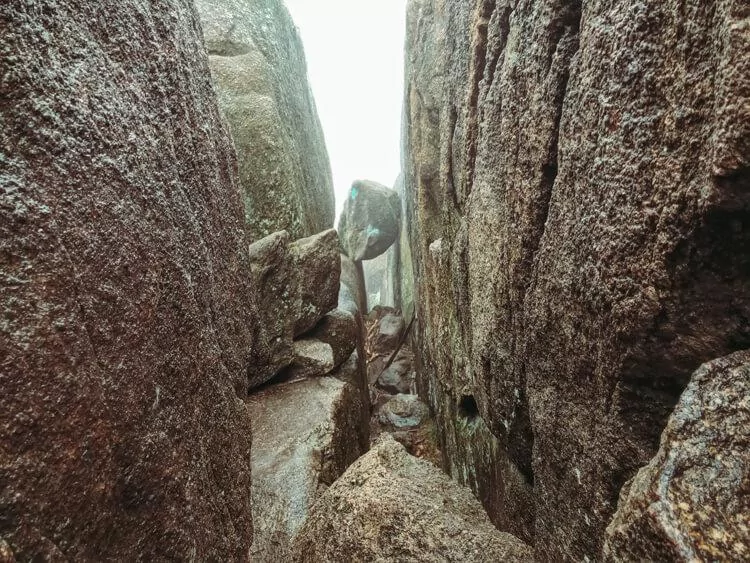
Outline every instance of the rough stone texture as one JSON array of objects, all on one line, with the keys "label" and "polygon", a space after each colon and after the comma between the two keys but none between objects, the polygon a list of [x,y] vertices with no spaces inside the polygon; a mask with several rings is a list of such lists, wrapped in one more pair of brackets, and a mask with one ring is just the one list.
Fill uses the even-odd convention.
[{"label": "rough stone texture", "polygon": [[[291,242],[286,230],[274,233],[250,245],[249,250],[252,280],[258,289],[258,302],[260,310],[260,322],[258,341],[249,374],[250,388],[256,387],[266,382],[292,363],[296,352],[293,348],[293,338],[311,329],[330,311],[335,307],[338,293],[340,272],[338,237],[333,229]],[[342,351],[336,358],[343,362],[350,352]]]},{"label": "rough stone texture", "polygon": [[376,330],[374,336],[370,339],[373,349],[377,351],[385,351],[392,352],[398,344],[400,338],[406,327],[403,317],[397,314],[388,313],[378,321]]},{"label": "rough stone texture", "polygon": [[298,340],[293,342],[293,360],[290,366],[283,371],[282,379],[301,379],[309,377],[320,376],[326,375],[334,369],[334,354],[330,345],[315,339],[308,338]]},{"label": "rough stone texture", "polygon": [[655,560],[664,561],[709,561],[728,560],[745,561],[750,558],[750,418],[750,350],[704,364],[693,376],[669,421],[656,456],[623,488],[618,509],[608,528],[604,551],[605,560],[613,561]]},{"label": "rough stone texture", "polygon": [[358,390],[361,402],[365,406],[361,410],[361,416],[360,423],[365,427],[369,427],[371,405],[366,376],[366,363],[359,355],[356,349],[348,359],[332,372],[331,376],[349,384]]},{"label": "rough stone texture", "polygon": [[293,239],[303,238],[333,227],[334,200],[330,168],[322,131],[308,83],[303,48],[294,24],[281,0],[196,0],[210,57],[212,73],[216,86],[222,111],[228,120],[238,155],[240,180],[244,198],[247,229],[253,241],[279,230],[287,230]]},{"label": "rough stone texture", "polygon": [[293,546],[293,560],[305,562],[330,561],[391,561],[395,562],[440,561],[531,561],[532,549],[512,535],[497,531],[489,521],[481,506],[468,489],[457,484],[428,462],[410,456],[402,446],[389,437],[385,437],[381,442],[351,466],[320,498],[311,511],[299,532]]},{"label": "rough stone texture", "polygon": [[402,393],[407,394],[416,392],[415,385],[415,374],[412,369],[413,363],[413,356],[410,351],[402,349],[397,355],[392,364],[380,372],[374,384],[379,388],[389,393],[394,394]]},{"label": "rough stone texture", "polygon": [[294,336],[302,334],[314,327],[326,313],[334,309],[337,305],[340,283],[341,266],[338,235],[335,230],[331,229],[293,242],[289,247],[298,279],[300,306],[294,326]]},{"label": "rough stone texture", "polygon": [[341,215],[338,226],[344,251],[354,261],[374,259],[385,252],[398,238],[401,219],[401,201],[397,192],[383,185],[367,180],[357,180],[352,184]]},{"label": "rough stone texture", "polygon": [[249,397],[248,404],[252,416],[255,438],[252,451],[253,486],[252,491],[255,537],[252,549],[253,560],[266,562],[289,561],[288,548],[314,501],[368,448],[369,430],[362,414],[364,407],[355,388],[332,377],[324,377],[271,386]]},{"label": "rough stone texture", "polygon": [[404,189],[404,178],[401,174],[397,180],[394,187],[400,198],[402,207],[401,216],[401,225],[398,239],[389,249],[387,253],[387,263],[385,300],[384,304],[400,308],[405,319],[411,319],[414,312],[414,291],[413,266],[409,234],[410,221],[406,209],[406,195]]},{"label": "rough stone texture", "polygon": [[191,3],[168,0],[148,4],[130,1],[30,0],[0,3],[0,349],[0,557],[19,560],[243,560],[252,540],[250,489],[250,418],[237,393],[245,392],[256,323],[235,158],[230,139],[220,119],[199,24]]},{"label": "rough stone texture", "polygon": [[356,266],[354,262],[344,254],[340,254],[340,259],[341,267],[340,284],[338,300],[338,308],[353,314],[361,319],[366,312],[361,310],[360,305],[365,298],[364,291],[359,279]]},{"label": "rough stone texture", "polygon": [[[490,515],[503,530],[518,525],[503,514],[530,514],[532,525],[519,535],[533,539],[540,560],[599,558],[605,527],[614,513],[620,487],[655,454],[661,431],[691,373],[703,362],[750,345],[750,248],[748,6],[741,0],[700,1],[592,0],[585,3],[557,0],[446,2],[439,0],[413,0],[408,6],[405,126],[405,194],[416,282],[419,387],[436,412],[446,464],[459,479],[493,460],[498,479],[509,467],[524,477],[525,484],[510,479],[488,485],[501,495]],[[459,411],[463,401],[473,403],[487,431],[465,446]]]},{"label": "rough stone texture", "polygon": [[429,408],[421,401],[417,395],[403,394],[398,394],[387,401],[379,410],[378,414],[380,423],[386,426],[390,426],[395,429],[414,428],[423,423],[429,415]]},{"label": "rough stone texture", "polygon": [[294,262],[289,250],[290,236],[285,230],[269,235],[249,246],[250,271],[257,289],[258,303],[262,305],[259,309],[262,340],[267,346],[257,346],[250,373],[250,388],[262,384],[291,363],[294,355],[293,347],[294,329],[302,306],[298,297],[300,293],[300,286]]},{"label": "rough stone texture", "polygon": [[342,309],[336,308],[325,315],[322,319],[305,337],[313,338],[329,344],[333,351],[333,359],[334,367],[338,367],[352,355],[357,345],[358,338],[362,337],[359,331],[359,325],[353,313]]}]

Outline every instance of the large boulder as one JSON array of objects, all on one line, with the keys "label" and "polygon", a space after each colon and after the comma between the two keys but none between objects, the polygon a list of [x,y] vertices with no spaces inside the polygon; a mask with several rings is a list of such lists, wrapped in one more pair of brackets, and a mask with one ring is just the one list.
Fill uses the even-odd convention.
[{"label": "large boulder", "polygon": [[397,192],[380,184],[367,180],[357,180],[352,184],[341,215],[338,226],[344,251],[354,261],[373,259],[385,252],[395,241],[399,235],[401,212],[401,201]]},{"label": "large boulder", "polygon": [[382,405],[378,411],[378,417],[381,424],[394,430],[399,430],[415,428],[421,425],[429,417],[429,408],[421,401],[417,395],[407,394],[398,394],[389,399]]},{"label": "large boulder", "polygon": [[316,502],[298,533],[293,546],[293,560],[301,562],[334,561],[532,561],[532,552],[530,547],[511,535],[500,532],[493,527],[481,506],[468,489],[451,480],[432,464],[409,455],[403,447],[387,435],[380,443],[352,465]]},{"label": "large boulder", "polygon": [[402,348],[388,367],[383,368],[383,364],[380,362],[373,361],[371,365],[376,365],[381,369],[368,376],[369,381],[374,379],[374,385],[378,388],[388,393],[393,394],[403,393],[406,394],[413,393],[415,385],[415,373],[413,370],[413,356],[410,350]]},{"label": "large boulder", "polygon": [[257,241],[249,246],[250,271],[257,289],[258,302],[262,304],[259,310],[262,337],[267,346],[257,347],[250,375],[250,387],[262,384],[291,363],[294,356],[293,343],[294,331],[301,307],[299,299],[300,292],[299,276],[289,248],[291,236],[285,231],[279,231]]},{"label": "large boulder", "polygon": [[[405,206],[414,264],[418,387],[436,413],[447,465],[456,477],[474,484],[498,525],[534,542],[538,560],[597,560],[622,485],[655,455],[667,419],[695,369],[704,362],[750,346],[750,192],[747,188],[750,166],[750,63],[746,6],[742,1],[618,0],[499,2],[454,2],[411,0],[408,7],[404,155]],[[467,432],[462,412],[475,412],[476,433]]]},{"label": "large boulder", "polygon": [[365,408],[355,388],[334,378],[324,377],[270,386],[250,396],[248,405],[252,418],[255,437],[252,453],[253,486],[252,493],[255,535],[252,551],[253,560],[266,562],[289,561],[288,548],[313,504],[328,487],[368,448],[369,430],[362,412]]},{"label": "large boulder", "polygon": [[605,559],[612,561],[656,560],[663,561],[691,561],[750,560],[750,429],[750,352],[745,351],[707,363],[696,371],[669,421],[656,456],[623,488],[618,509],[608,528],[604,551]]},{"label": "large boulder", "polygon": [[293,346],[293,360],[290,366],[282,372],[281,378],[287,380],[293,380],[326,375],[334,369],[334,354],[332,348],[329,344],[313,338],[305,338],[294,341]]},{"label": "large boulder", "polygon": [[286,229],[294,240],[334,227],[334,200],[330,168],[322,131],[308,83],[303,48],[294,24],[281,0],[195,0],[199,11],[221,109],[228,121],[237,151],[247,228],[252,241],[274,232]]},{"label": "large boulder", "polygon": [[[249,382],[251,388],[263,384],[295,361],[298,366],[308,364],[304,359],[307,354],[294,348],[293,339],[318,324],[327,313],[336,307],[339,289],[340,269],[339,245],[336,231],[331,229],[290,243],[290,235],[285,231],[273,233],[249,246],[250,270],[254,283],[258,290],[258,303],[261,304],[258,343],[254,350]],[[326,372],[333,368],[335,364],[330,366]]]},{"label": "large boulder", "polygon": [[0,558],[4,561],[80,561],[239,560],[246,559],[252,538],[250,487],[251,420],[243,401],[257,324],[234,151],[218,111],[198,19],[190,2],[168,0],[147,4],[128,0],[0,2],[0,274]]},{"label": "large boulder", "polygon": [[336,307],[340,288],[340,277],[341,269],[338,234],[335,230],[331,229],[293,242],[289,247],[298,279],[300,307],[294,325],[294,334],[297,336],[313,328],[322,318],[327,313]]}]

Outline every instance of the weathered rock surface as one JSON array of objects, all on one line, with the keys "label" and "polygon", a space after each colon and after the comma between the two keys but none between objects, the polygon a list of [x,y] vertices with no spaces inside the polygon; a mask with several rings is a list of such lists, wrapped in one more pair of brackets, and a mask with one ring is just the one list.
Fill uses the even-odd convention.
[{"label": "weathered rock surface", "polygon": [[335,230],[331,229],[293,242],[289,247],[298,279],[300,306],[294,326],[294,336],[302,334],[314,327],[324,315],[336,307],[340,288],[340,276],[341,270],[338,235]]},{"label": "weathered rock surface", "polygon": [[334,369],[334,354],[330,345],[317,339],[307,338],[294,341],[293,346],[293,360],[291,364],[283,373],[284,379],[299,379],[326,375]]},{"label": "weathered rock surface", "polygon": [[320,498],[314,506],[299,532],[293,546],[293,560],[298,561],[493,561],[530,561],[532,554],[530,547],[511,535],[497,531],[489,521],[481,506],[468,489],[461,487],[428,462],[410,456],[401,445],[387,437],[351,466]]},{"label": "weathered rock surface", "polygon": [[392,427],[397,430],[408,428],[415,428],[424,422],[429,417],[429,408],[421,401],[417,395],[403,394],[398,394],[387,401],[379,410],[378,415],[381,424]]},{"label": "weathered rock surface", "polygon": [[366,376],[366,363],[359,355],[356,349],[350,357],[331,373],[331,376],[336,378],[353,386],[359,393],[360,399],[364,407],[361,411],[361,418],[360,422],[363,427],[369,427],[371,405]]},{"label": "weathered rock surface", "polygon": [[404,394],[415,393],[415,374],[412,368],[413,364],[413,359],[411,351],[401,350],[397,355],[391,365],[384,369],[378,374],[376,374],[375,386],[388,393],[395,394],[403,393]]},{"label": "weathered rock surface", "polygon": [[[313,327],[330,311],[335,307],[339,289],[340,266],[338,239],[335,230],[330,230],[292,242],[286,230],[274,233],[250,245],[249,250],[252,278],[258,289],[258,300],[260,311],[259,345],[255,347],[255,352],[250,370],[250,387],[253,388],[266,382],[294,361],[293,370],[322,369],[322,364],[306,361],[308,349],[296,350],[292,339]],[[317,373],[322,376],[338,364],[329,357],[324,363],[334,362],[326,371]],[[312,353],[313,358],[321,358],[321,353]]]},{"label": "weathered rock surface", "polygon": [[388,251],[370,260],[365,260],[362,264],[368,301],[370,308],[378,305],[387,306],[393,306],[392,300],[389,302],[386,295],[388,292],[387,282],[388,283],[387,273],[388,257],[393,245],[388,250]]},{"label": "weathered rock surface", "polygon": [[605,559],[615,561],[653,560],[666,561],[687,561],[748,560],[750,556],[750,409],[750,352],[739,352],[730,356],[707,363],[696,372],[669,420],[657,455],[623,488],[617,512],[608,528],[604,551]]},{"label": "weathered rock surface", "polygon": [[366,419],[362,417],[363,405],[355,388],[332,377],[324,377],[271,386],[249,397],[248,405],[253,421],[254,440],[252,452],[252,466],[253,478],[252,495],[255,532],[252,554],[253,560],[266,562],[289,561],[289,543],[295,536],[311,506],[319,497],[344,471],[349,465],[367,450],[369,435]]},{"label": "weathered rock surface", "polygon": [[280,231],[263,238],[249,246],[250,272],[257,290],[259,309],[261,331],[260,336],[267,346],[257,348],[250,374],[250,387],[254,387],[265,382],[291,363],[294,357],[293,342],[295,327],[301,308],[299,279],[289,247],[290,237],[286,231]]},{"label": "weathered rock surface", "polygon": [[341,268],[340,285],[337,308],[350,313],[354,316],[357,326],[357,333],[356,350],[350,357],[334,374],[343,380],[352,382],[361,392],[363,402],[367,405],[369,410],[370,400],[367,377],[367,359],[365,345],[365,324],[361,306],[364,294],[356,266],[352,260],[345,255],[340,254]]},{"label": "weathered rock surface", "polygon": [[378,351],[385,351],[392,352],[396,348],[401,337],[406,327],[402,316],[394,313],[388,313],[379,319],[374,336],[370,340],[373,350]]},{"label": "weathered rock surface", "polygon": [[313,338],[326,343],[332,348],[334,367],[338,367],[352,355],[356,348],[358,338],[362,338],[357,320],[351,312],[342,309],[336,308],[325,315],[321,320],[310,332],[305,335],[306,338]]},{"label": "weathered rock surface", "polygon": [[[413,0],[408,7],[405,130],[405,193],[416,284],[419,387],[436,412],[441,436],[448,467],[461,480],[492,458],[499,471],[481,470],[498,495],[490,517],[505,530],[513,529],[504,514],[528,514],[532,520],[521,536],[533,539],[539,560],[597,558],[622,485],[655,454],[662,429],[691,374],[702,362],[750,346],[750,194],[748,13],[744,2],[663,2],[596,0],[589,2],[454,2]],[[465,446],[460,408],[465,396],[487,429]],[[524,477],[497,481],[507,468]]]},{"label": "weathered rock surface", "polygon": [[399,234],[401,215],[401,201],[397,192],[380,184],[367,180],[358,180],[353,183],[340,218],[338,228],[345,253],[354,261],[373,259],[385,252],[395,241]]},{"label": "weathered rock surface", "polygon": [[330,168],[322,131],[308,83],[303,48],[294,25],[282,0],[196,0],[211,62],[211,69],[219,97],[220,106],[229,123],[238,156],[240,180],[244,198],[247,229],[253,241],[280,230],[287,230],[294,240],[334,227],[334,200]]},{"label": "weathered rock surface", "polygon": [[0,4],[0,356],[0,558],[18,560],[241,560],[247,557],[252,538],[250,490],[250,418],[237,392],[244,393],[257,325],[234,152],[217,107],[198,19],[190,3],[167,0],[148,4],[126,0],[89,2],[28,0]]}]

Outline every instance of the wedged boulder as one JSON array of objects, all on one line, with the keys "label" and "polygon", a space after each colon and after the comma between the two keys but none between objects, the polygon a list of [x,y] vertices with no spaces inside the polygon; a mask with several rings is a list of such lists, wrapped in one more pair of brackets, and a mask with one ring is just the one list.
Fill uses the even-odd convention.
[{"label": "wedged boulder", "polygon": [[320,322],[310,331],[306,333],[305,338],[313,338],[329,344],[332,349],[334,367],[338,367],[352,355],[357,345],[357,339],[361,337],[357,320],[353,314],[343,309],[337,308],[324,315]]},{"label": "wedged boulder", "polygon": [[338,299],[341,269],[338,234],[334,229],[329,230],[295,241],[289,246],[298,279],[300,306],[294,326],[295,337],[302,334],[314,327],[324,315],[336,307]]},{"label": "wedged boulder", "polygon": [[251,388],[266,381],[292,362],[294,355],[293,346],[294,328],[301,306],[297,297],[300,292],[297,272],[290,253],[290,237],[287,231],[280,231],[267,236],[249,246],[251,274],[258,292],[259,311],[263,337],[268,347],[259,350],[254,359],[250,380]]},{"label": "wedged boulder", "polygon": [[252,471],[253,475],[252,497],[255,531],[252,553],[253,560],[267,562],[288,561],[288,547],[312,505],[325,489],[337,479],[349,465],[367,450],[369,435],[366,419],[362,417],[363,406],[357,389],[330,376],[270,386],[250,396],[247,402],[253,425]]},{"label": "wedged boulder", "polygon": [[399,430],[416,428],[426,421],[429,416],[429,409],[426,404],[421,401],[417,395],[407,394],[400,394],[391,398],[380,407],[378,411],[379,422],[386,427],[390,427],[395,430]]},{"label": "wedged boulder", "polygon": [[379,320],[376,332],[370,340],[372,349],[376,352],[392,352],[396,347],[402,334],[405,329],[405,322],[401,315],[391,313],[385,315]]},{"label": "wedged boulder", "polygon": [[0,561],[239,561],[245,559],[252,540],[250,485],[251,420],[242,399],[259,321],[250,274],[234,148],[218,111],[196,12],[191,2],[168,0],[145,3],[131,0],[67,1],[0,2],[0,337]]},{"label": "wedged boulder", "polygon": [[310,363],[304,360],[307,349],[294,350],[293,339],[315,325],[336,306],[340,273],[338,239],[335,231],[329,230],[297,241],[290,241],[290,235],[285,231],[273,233],[249,245],[250,271],[254,284],[258,289],[258,303],[261,304],[258,343],[254,349],[249,379],[251,389],[267,381],[289,365],[297,357],[296,365],[306,368]]},{"label": "wedged boulder", "polygon": [[386,251],[396,240],[399,233],[401,213],[401,202],[398,193],[383,185],[367,180],[358,180],[353,183],[341,214],[338,227],[345,253],[354,261],[367,260],[375,258]]},{"label": "wedged boulder", "polygon": [[308,83],[303,48],[294,24],[281,0],[196,0],[221,109],[229,124],[237,152],[247,231],[253,241],[277,231],[287,230],[294,240],[334,227],[334,199],[329,161],[321,128]]},{"label": "wedged boulder", "polygon": [[284,370],[284,379],[289,380],[326,375],[334,369],[334,354],[332,348],[329,344],[313,338],[306,338],[294,341],[293,346],[293,360],[289,367]]},{"label": "wedged boulder", "polygon": [[468,490],[450,479],[432,464],[409,455],[403,447],[388,436],[384,436],[380,443],[353,464],[319,499],[308,515],[293,544],[292,559],[298,562],[338,561],[532,561],[530,547],[511,535],[500,532],[492,526],[480,504]]},{"label": "wedged boulder", "polygon": [[617,511],[606,532],[604,558],[610,561],[656,560],[667,561],[749,560],[750,554],[750,351],[743,351],[705,364],[696,371],[670,419],[662,437],[658,453],[622,490]]}]

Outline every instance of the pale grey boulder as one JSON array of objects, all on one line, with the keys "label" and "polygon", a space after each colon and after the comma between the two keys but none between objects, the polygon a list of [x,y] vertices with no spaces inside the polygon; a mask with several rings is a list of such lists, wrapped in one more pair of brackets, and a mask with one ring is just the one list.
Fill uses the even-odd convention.
[{"label": "pale grey boulder", "polygon": [[379,320],[376,332],[371,340],[371,345],[376,352],[381,353],[389,353],[395,350],[403,333],[406,328],[404,319],[401,315],[394,313],[388,313]]},{"label": "pale grey boulder", "polygon": [[662,436],[659,452],[622,490],[618,509],[606,531],[603,559],[610,561],[656,560],[663,561],[688,561],[749,560],[750,553],[750,350],[709,362],[696,371],[670,419]]},{"label": "pale grey boulder", "polygon": [[387,428],[389,427],[394,430],[400,430],[416,428],[426,421],[429,416],[429,409],[426,404],[421,401],[417,395],[409,394],[398,394],[391,398],[380,407],[377,413],[380,424]]},{"label": "pale grey boulder", "polygon": [[252,473],[253,477],[252,496],[255,531],[251,555],[254,561],[273,562],[289,561],[288,548],[313,504],[320,496],[345,470],[348,466],[367,450],[369,438],[366,415],[362,414],[364,406],[355,387],[331,377],[323,377],[270,386],[250,396],[247,402],[253,425]]},{"label": "pale grey boulder", "polygon": [[252,240],[257,240],[276,231],[287,230],[293,239],[305,237],[332,227],[334,219],[334,200],[329,161],[315,105],[308,84],[303,48],[294,24],[282,0],[196,0],[199,11],[213,76],[222,110],[229,124],[237,151],[247,230]]},{"label": "pale grey boulder", "polygon": [[318,376],[326,375],[334,369],[334,354],[332,348],[329,344],[313,338],[307,338],[294,341],[293,346],[293,358],[291,364],[283,373],[284,379],[294,380]]},{"label": "pale grey boulder", "polygon": [[377,445],[352,465],[316,502],[294,540],[292,558],[296,562],[340,561],[365,561],[400,562],[435,561],[510,562],[533,561],[531,548],[510,534],[500,532],[492,526],[481,506],[468,489],[457,484],[430,463],[409,455],[402,446],[386,434]]},{"label": "pale grey boulder", "polygon": [[344,251],[354,261],[373,259],[385,252],[395,241],[399,234],[401,214],[401,201],[397,192],[385,186],[369,180],[357,180],[352,184],[341,215],[338,226]]},{"label": "pale grey boulder", "polygon": [[415,373],[413,370],[413,360],[412,353],[408,350],[402,349],[394,359],[390,366],[384,369],[378,374],[373,374],[376,378],[374,384],[377,388],[391,394],[409,394],[415,392]]}]

